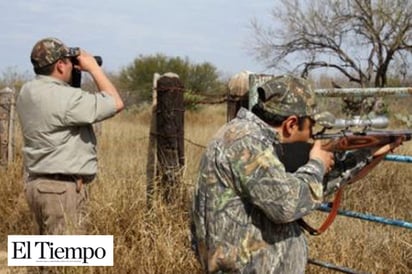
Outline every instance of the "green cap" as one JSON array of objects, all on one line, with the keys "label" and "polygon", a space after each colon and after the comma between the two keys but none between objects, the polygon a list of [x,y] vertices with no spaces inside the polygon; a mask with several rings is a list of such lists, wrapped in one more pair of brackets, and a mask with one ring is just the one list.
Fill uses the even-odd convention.
[{"label": "green cap", "polygon": [[46,66],[52,64],[58,60],[65,57],[74,57],[80,54],[80,48],[70,48],[66,46],[63,42],[56,38],[44,38],[36,43],[33,48],[31,54],[31,61],[34,68],[41,68]]}]

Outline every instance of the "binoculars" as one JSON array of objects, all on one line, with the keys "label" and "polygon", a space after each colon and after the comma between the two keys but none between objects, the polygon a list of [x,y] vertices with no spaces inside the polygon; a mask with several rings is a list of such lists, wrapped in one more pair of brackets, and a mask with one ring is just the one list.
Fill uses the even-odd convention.
[{"label": "binoculars", "polygon": [[[81,86],[81,77],[82,73],[81,70],[79,70],[75,68],[73,68],[72,73],[72,77],[71,86],[74,87],[80,88]],[[78,65],[78,62],[77,57],[80,53],[80,49],[78,48],[69,48],[69,52],[70,51],[73,53],[70,55],[74,56],[76,56],[71,58],[71,63],[72,61],[73,65]],[[94,56],[95,59],[99,66],[101,66],[103,62],[102,57],[98,56]]]}]

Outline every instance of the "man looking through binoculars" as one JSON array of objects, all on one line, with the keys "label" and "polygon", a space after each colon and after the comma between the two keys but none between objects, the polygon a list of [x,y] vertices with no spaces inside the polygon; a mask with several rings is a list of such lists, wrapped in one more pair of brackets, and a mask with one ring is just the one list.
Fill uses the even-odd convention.
[{"label": "man looking through binoculars", "polygon": [[[37,42],[34,46],[31,53],[31,62],[37,77],[23,85],[17,100],[17,109],[22,130],[24,143],[23,148],[24,164],[27,177],[25,184],[25,192],[28,203],[35,217],[38,230],[36,234],[84,234],[85,205],[88,199],[87,188],[95,176],[97,171],[96,138],[91,124],[104,120],[113,116],[124,108],[124,104],[117,90],[97,62],[96,58],[82,49],[68,47],[61,41],[55,38],[46,38]],[[93,93],[71,86],[73,69],[88,72],[97,86],[99,92]]]}]

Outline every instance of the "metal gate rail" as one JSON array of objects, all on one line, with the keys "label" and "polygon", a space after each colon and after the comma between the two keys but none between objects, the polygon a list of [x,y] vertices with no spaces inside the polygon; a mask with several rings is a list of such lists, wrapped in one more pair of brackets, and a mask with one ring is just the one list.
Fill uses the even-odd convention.
[{"label": "metal gate rail", "polygon": [[[384,217],[354,211],[342,210],[338,210],[338,215],[360,219],[383,224],[401,227],[401,228],[412,229],[412,223],[407,221],[396,219],[391,219]],[[316,265],[343,273],[356,274],[365,273],[345,267],[334,265],[334,264],[310,258],[308,261],[308,263]],[[405,155],[401,155],[389,154],[391,155],[386,155],[384,159],[387,161],[391,161],[408,163],[412,163],[412,156]],[[323,203],[318,210],[324,212],[331,212],[331,203]]]}]

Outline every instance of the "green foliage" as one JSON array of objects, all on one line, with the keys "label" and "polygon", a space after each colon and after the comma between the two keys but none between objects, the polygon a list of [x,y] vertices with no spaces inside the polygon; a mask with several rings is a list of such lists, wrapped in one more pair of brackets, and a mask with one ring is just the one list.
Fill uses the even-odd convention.
[{"label": "green foliage", "polygon": [[187,58],[183,59],[179,57],[170,57],[160,54],[155,55],[145,56],[140,56],[133,61],[133,63],[121,70],[118,80],[119,88],[121,90],[137,94],[138,95],[134,98],[139,101],[150,101],[152,92],[153,81],[153,77],[155,73],[163,74],[168,72],[172,72],[178,74],[180,79],[184,85],[186,90],[190,90],[196,93],[214,93],[222,90],[223,84],[218,80],[219,76],[216,68],[211,64],[206,62],[201,64],[192,64]]},{"label": "green foliage", "polygon": [[191,68],[187,80],[186,85],[187,83],[187,88],[194,92],[209,93],[222,93],[222,84],[219,80],[219,76],[217,72],[215,67],[210,63],[204,63],[195,65],[191,65]]},{"label": "green foliage", "polygon": [[198,110],[199,106],[199,102],[203,101],[205,98],[204,96],[197,94],[191,90],[185,90],[184,97],[185,110]]}]

